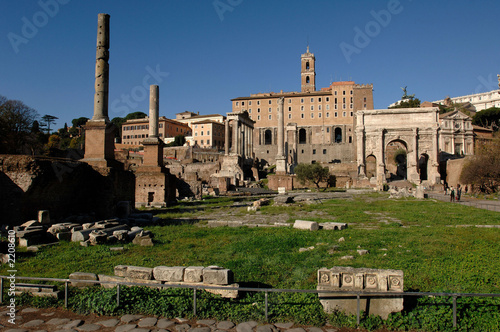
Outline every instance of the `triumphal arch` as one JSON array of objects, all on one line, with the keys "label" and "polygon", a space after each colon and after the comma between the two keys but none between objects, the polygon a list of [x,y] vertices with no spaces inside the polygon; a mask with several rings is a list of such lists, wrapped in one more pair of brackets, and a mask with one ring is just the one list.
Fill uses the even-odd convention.
[{"label": "triumphal arch", "polygon": [[413,183],[432,185],[440,183],[438,138],[439,132],[439,116],[437,107],[428,107],[426,108],[388,109],[372,110],[362,110],[357,112],[356,125],[357,156],[358,176],[362,178],[369,178],[371,182],[380,187],[389,180],[405,179]]}]

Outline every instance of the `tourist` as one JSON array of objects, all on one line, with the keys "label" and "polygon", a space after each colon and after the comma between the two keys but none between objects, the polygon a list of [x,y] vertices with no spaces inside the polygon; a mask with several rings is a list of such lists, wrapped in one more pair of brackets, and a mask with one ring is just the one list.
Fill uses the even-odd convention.
[{"label": "tourist", "polygon": [[456,200],[459,201],[460,201],[460,200],[462,189],[459,183],[457,186]]},{"label": "tourist", "polygon": [[453,202],[455,198],[455,192],[453,186],[451,186],[450,189],[450,202]]}]

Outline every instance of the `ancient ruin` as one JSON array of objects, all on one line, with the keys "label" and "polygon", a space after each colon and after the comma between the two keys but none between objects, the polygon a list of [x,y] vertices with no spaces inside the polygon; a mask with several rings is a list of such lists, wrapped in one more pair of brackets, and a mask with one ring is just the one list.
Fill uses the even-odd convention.
[{"label": "ancient ruin", "polygon": [[[387,319],[390,313],[403,310],[403,271],[399,270],[388,270],[361,268],[343,267],[334,267],[330,269],[323,268],[318,271],[318,283],[317,290],[328,291],[330,292],[319,293],[320,302],[328,314],[336,310],[351,314],[356,314],[357,310],[357,300],[355,292],[366,293],[377,293],[377,296],[367,297],[361,295],[360,304],[360,310],[364,311],[368,314],[380,315],[383,319]],[[346,294],[341,292],[354,292],[351,294]]]}]

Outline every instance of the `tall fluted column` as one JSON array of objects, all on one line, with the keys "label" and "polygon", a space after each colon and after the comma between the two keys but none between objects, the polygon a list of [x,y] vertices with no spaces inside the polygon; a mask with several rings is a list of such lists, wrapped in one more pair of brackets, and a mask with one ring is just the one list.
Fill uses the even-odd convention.
[{"label": "tall fluted column", "polygon": [[110,16],[107,14],[98,14],[97,50],[96,51],[95,82],[94,113],[92,120],[102,120],[109,121],[108,114],[109,69],[109,47],[110,41],[109,24]]},{"label": "tall fluted column", "polygon": [[149,138],[158,138],[159,106],[159,85],[152,85],[150,86],[149,119]]},{"label": "tall fluted column", "polygon": [[232,141],[232,154],[238,154],[238,121],[237,119],[233,119]]},{"label": "tall fluted column", "polygon": [[225,144],[224,149],[225,147],[225,155],[228,155],[229,153],[230,138],[229,133],[229,119],[226,118],[225,125]]}]

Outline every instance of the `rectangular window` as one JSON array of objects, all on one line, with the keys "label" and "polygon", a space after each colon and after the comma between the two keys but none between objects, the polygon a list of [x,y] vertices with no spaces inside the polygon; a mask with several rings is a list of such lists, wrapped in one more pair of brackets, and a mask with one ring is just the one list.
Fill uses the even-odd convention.
[{"label": "rectangular window", "polygon": [[336,96],[337,95],[337,91],[334,91],[334,95]]},{"label": "rectangular window", "polygon": [[320,96],[318,99],[318,102],[321,102],[322,100]]},{"label": "rectangular window", "polygon": [[268,109],[270,113],[272,112],[272,108],[271,107]]},{"label": "rectangular window", "polygon": [[312,154],[316,154],[316,149],[313,149]]},{"label": "rectangular window", "polygon": [[288,102],[289,104],[292,103],[292,99],[288,99]]},{"label": "rectangular window", "polygon": [[326,155],[326,151],[328,150],[324,149],[323,150],[323,154]]},{"label": "rectangular window", "polygon": [[338,109],[337,103],[336,105],[335,103],[334,109]]},{"label": "rectangular window", "polygon": [[208,129],[207,131],[207,136],[209,136],[210,135],[210,131]]},{"label": "rectangular window", "polygon": [[258,100],[257,103],[257,105],[260,105],[260,100]]},{"label": "rectangular window", "polygon": [[350,109],[353,109],[353,104],[351,102],[350,107]]},{"label": "rectangular window", "polygon": [[250,115],[252,113],[252,109],[250,107],[249,111]]},{"label": "rectangular window", "polygon": [[258,115],[257,120],[260,120],[260,115]]},{"label": "rectangular window", "polygon": [[270,104],[272,104],[272,101],[270,100],[267,102]]},{"label": "rectangular window", "polygon": [[257,112],[260,113],[260,108],[259,109],[258,107]]},{"label": "rectangular window", "polygon": [[301,106],[301,111],[304,111],[304,106]]},{"label": "rectangular window", "polygon": [[353,116],[353,112],[351,110],[350,114],[351,118]]},{"label": "rectangular window", "polygon": [[314,106],[312,104],[311,106],[311,111],[313,111],[314,110]]},{"label": "rectangular window", "polygon": [[328,118],[329,118],[330,113],[328,111],[326,114],[327,119]]},{"label": "rectangular window", "polygon": [[337,104],[337,98],[335,98],[334,101],[335,104]]},{"label": "rectangular window", "polygon": [[300,100],[301,103],[304,103],[304,99],[302,97]]},{"label": "rectangular window", "polygon": [[320,111],[322,110],[322,106],[320,104],[318,107],[319,112]]},{"label": "rectangular window", "polygon": [[290,113],[292,111],[292,107],[289,107],[288,110]]},{"label": "rectangular window", "polygon": [[346,93],[345,89],[344,91],[343,89],[343,95],[347,94]]},{"label": "rectangular window", "polygon": [[353,90],[350,90],[350,94],[353,95]]},{"label": "rectangular window", "polygon": [[302,120],[303,118],[304,120],[304,116],[305,117],[303,113],[301,115]]},{"label": "rectangular window", "polygon": [[292,114],[288,114],[288,118],[291,119],[292,118]]},{"label": "rectangular window", "polygon": [[328,134],[330,131],[330,127],[327,127],[326,130]]},{"label": "rectangular window", "polygon": [[343,109],[346,109],[346,105],[344,103],[343,105]]},{"label": "rectangular window", "polygon": [[343,101],[343,103],[346,103],[346,98],[344,96]]},{"label": "rectangular window", "polygon": [[326,97],[326,102],[329,102],[329,97]]},{"label": "rectangular window", "polygon": [[328,103],[326,106],[326,110],[330,110],[330,106]]},{"label": "rectangular window", "polygon": [[364,97],[364,101],[365,103],[367,98],[365,97]]},{"label": "rectangular window", "polygon": [[322,117],[322,113],[318,113],[318,118],[321,118]]},{"label": "rectangular window", "polygon": [[195,132],[195,137],[199,135],[197,134],[199,133]]},{"label": "rectangular window", "polygon": [[314,119],[314,113],[310,113],[312,119],[313,117]]},{"label": "rectangular window", "polygon": [[242,106],[246,105],[245,104],[244,100],[243,102],[242,100]]},{"label": "rectangular window", "polygon": [[237,102],[236,101],[235,106],[239,106],[239,102]]},{"label": "rectangular window", "polygon": [[347,116],[346,115],[346,112],[343,112],[343,117]]},{"label": "rectangular window", "polygon": [[272,118],[272,115],[269,115],[269,120],[273,119]]},{"label": "rectangular window", "polygon": [[336,112],[334,112],[334,117],[338,117],[338,113]]},{"label": "rectangular window", "polygon": [[310,99],[311,103],[314,102],[314,98],[312,98]]},{"label": "rectangular window", "polygon": [[210,140],[207,140],[206,144],[209,145],[210,145]]},{"label": "rectangular window", "polygon": [[249,101],[248,104],[250,107],[252,105],[252,101]]},{"label": "rectangular window", "polygon": [[200,145],[203,145],[204,144],[204,140],[200,140]]}]

